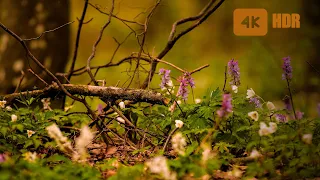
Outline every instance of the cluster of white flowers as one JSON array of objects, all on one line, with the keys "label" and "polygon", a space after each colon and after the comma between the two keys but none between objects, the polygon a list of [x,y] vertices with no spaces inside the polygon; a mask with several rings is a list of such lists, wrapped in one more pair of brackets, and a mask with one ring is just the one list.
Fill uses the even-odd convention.
[{"label": "cluster of white flowers", "polygon": [[276,108],[274,104],[272,102],[268,101],[266,104],[267,108],[271,111],[275,110]]},{"label": "cluster of white flowers", "polygon": [[266,136],[275,132],[276,132],[277,128],[277,124],[273,122],[269,122],[269,127],[265,124],[267,123],[261,122],[260,121],[260,126],[259,135],[262,136]]},{"label": "cluster of white flowers", "polygon": [[249,112],[248,115],[249,117],[255,121],[258,121],[259,117],[259,115],[257,111],[251,111],[253,112]]},{"label": "cluster of white flowers", "polygon": [[158,156],[146,161],[145,165],[146,165],[147,169],[148,168],[151,173],[158,174],[164,178],[166,180],[175,180],[176,178],[176,173],[170,171],[167,164],[167,159],[163,156]]},{"label": "cluster of white flowers", "polygon": [[174,134],[171,140],[173,150],[179,154],[182,155],[186,154],[185,153],[185,146],[187,145],[186,140],[183,136],[182,133],[178,132],[179,133]]},{"label": "cluster of white flowers", "polygon": [[43,109],[46,110],[52,110],[50,106],[51,102],[50,103],[50,98],[43,98],[44,99],[41,99],[42,104],[43,102]]},{"label": "cluster of white flowers", "polygon": [[46,129],[50,137],[55,140],[55,141],[60,149],[75,160],[75,161],[84,160],[87,156],[87,145],[89,145],[92,141],[94,137],[93,133],[90,130],[88,126],[84,126],[81,130],[80,136],[76,139],[75,148],[73,148],[67,137],[63,136],[63,135],[59,128],[56,124],[49,125]]}]

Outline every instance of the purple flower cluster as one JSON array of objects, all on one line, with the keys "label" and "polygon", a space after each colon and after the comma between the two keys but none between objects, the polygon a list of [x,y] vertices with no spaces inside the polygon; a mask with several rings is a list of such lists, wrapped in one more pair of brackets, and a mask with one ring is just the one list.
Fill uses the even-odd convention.
[{"label": "purple flower cluster", "polygon": [[159,70],[159,75],[162,75],[162,80],[160,86],[162,88],[163,88],[169,83],[171,79],[170,78],[170,74],[171,70],[167,70],[162,68]]},{"label": "purple flower cluster", "polygon": [[288,55],[288,57],[285,57],[281,60],[285,61],[283,63],[282,69],[283,69],[282,79],[284,80],[288,79],[288,80],[292,79],[292,67],[290,63],[291,63],[291,59]]},{"label": "purple flower cluster", "polygon": [[6,161],[6,159],[5,154],[0,154],[0,163],[2,163]]},{"label": "purple flower cluster", "polygon": [[249,102],[254,104],[256,108],[261,108],[262,104],[261,106],[260,100],[256,97],[251,97],[249,101]]},{"label": "purple flower cluster", "polygon": [[304,112],[298,111],[296,113],[297,120],[299,120],[303,118]]},{"label": "purple flower cluster", "polygon": [[189,92],[187,88],[189,84],[191,88],[194,88],[195,87],[195,83],[193,78],[191,77],[190,73],[186,72],[183,76],[178,78],[178,80],[180,83],[180,84],[177,96],[180,96],[183,100],[187,100]]},{"label": "purple flower cluster", "polygon": [[104,112],[103,108],[104,110],[104,108],[102,104],[98,104],[97,109],[98,115],[102,115]]},{"label": "purple flower cluster", "polygon": [[217,111],[218,117],[222,118],[227,116],[228,114],[232,112],[232,107],[231,100],[232,102],[231,94],[224,94],[223,96],[222,107]]},{"label": "purple flower cluster", "polygon": [[236,86],[240,85],[240,69],[238,63],[238,61],[236,61],[233,59],[231,59],[228,63],[228,73],[231,77],[231,78],[230,84],[232,85],[236,85]]},{"label": "purple flower cluster", "polygon": [[275,115],[278,122],[280,122],[284,123],[288,122],[286,115],[281,114],[277,114]]}]

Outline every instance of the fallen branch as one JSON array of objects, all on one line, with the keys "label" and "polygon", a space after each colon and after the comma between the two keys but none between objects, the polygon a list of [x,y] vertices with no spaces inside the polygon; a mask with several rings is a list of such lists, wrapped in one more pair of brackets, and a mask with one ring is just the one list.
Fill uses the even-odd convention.
[{"label": "fallen branch", "polygon": [[[161,94],[154,91],[139,89],[127,89],[115,87],[107,87],[99,86],[85,85],[63,84],[63,86],[69,93],[73,95],[92,96],[99,97],[105,100],[113,102],[119,99],[132,101],[139,102],[147,102],[153,104],[162,104],[167,105],[169,102],[169,100],[161,95]],[[55,96],[58,94],[64,93],[57,84],[52,84],[46,88],[39,90],[35,90],[26,92],[16,93],[0,96],[0,98],[9,102],[20,97],[20,95],[25,96],[27,95],[31,97],[38,97],[38,96],[42,97]]]}]

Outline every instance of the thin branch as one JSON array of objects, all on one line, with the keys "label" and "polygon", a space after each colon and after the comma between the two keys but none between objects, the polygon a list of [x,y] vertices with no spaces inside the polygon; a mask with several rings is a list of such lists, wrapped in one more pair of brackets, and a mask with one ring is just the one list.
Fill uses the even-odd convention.
[{"label": "thin branch", "polygon": [[46,87],[50,85],[49,84],[43,80],[40,76],[35,73],[34,73],[32,69],[28,69],[28,71],[41,81],[41,82],[45,84]]},{"label": "thin branch", "polygon": [[21,69],[21,74],[19,82],[17,85],[15,90],[14,93],[17,93],[25,76],[24,70],[23,72]]},{"label": "thin branch", "polygon": [[94,44],[92,48],[92,52],[90,56],[87,61],[87,65],[86,67],[87,73],[88,73],[90,77],[92,82],[96,85],[98,85],[98,83],[95,79],[94,75],[92,74],[90,66],[91,60],[95,57],[96,49],[101,40],[105,29],[111,22],[111,17],[112,17],[111,15],[114,9],[114,1],[116,0],[112,0],[112,5],[110,10],[110,14],[108,20],[105,25],[104,25],[100,31],[100,33],[98,37],[98,38]]},{"label": "thin branch", "polygon": [[[189,27],[184,30],[176,36],[174,36],[170,35],[169,38],[171,37],[168,42],[165,48],[161,51],[157,57],[158,59],[162,59],[173,47],[175,44],[180,38],[188,33],[201,24],[214,12],[221,6],[224,1],[225,0],[221,0],[217,3],[218,4],[211,9],[212,10],[208,10],[206,9],[212,6],[212,4],[217,0],[210,0],[206,7],[200,12],[205,12],[199,20],[195,23]],[[149,85],[149,83],[152,79],[154,75],[158,63],[159,62],[155,61],[151,64],[150,72],[149,70],[149,75],[145,80],[141,87],[143,89],[147,88]]]},{"label": "thin branch", "polygon": [[79,21],[77,33],[75,44],[75,48],[74,50],[73,57],[70,69],[69,68],[69,73],[67,77],[67,78],[69,82],[72,76],[72,73],[74,69],[77,57],[79,44],[80,40],[80,36],[83,23],[86,13],[88,5],[88,0],[85,0],[85,2],[83,10],[82,15]]},{"label": "thin branch", "polygon": [[41,33],[38,37],[26,39],[21,39],[24,41],[28,41],[40,39],[44,34],[48,33],[53,32],[70,24],[74,23],[74,21],[70,22],[69,22],[58,27],[51,30],[48,30]]}]

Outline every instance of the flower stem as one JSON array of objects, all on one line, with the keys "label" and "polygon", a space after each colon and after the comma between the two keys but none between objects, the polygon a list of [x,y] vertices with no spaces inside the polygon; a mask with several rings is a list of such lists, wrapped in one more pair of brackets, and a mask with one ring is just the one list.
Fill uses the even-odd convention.
[{"label": "flower stem", "polygon": [[286,78],[288,90],[289,90],[290,97],[292,108],[294,115],[295,119],[297,119],[296,113],[295,110],[293,101],[292,94],[289,81],[288,78]]}]

